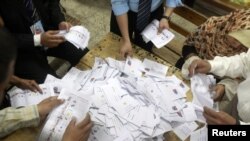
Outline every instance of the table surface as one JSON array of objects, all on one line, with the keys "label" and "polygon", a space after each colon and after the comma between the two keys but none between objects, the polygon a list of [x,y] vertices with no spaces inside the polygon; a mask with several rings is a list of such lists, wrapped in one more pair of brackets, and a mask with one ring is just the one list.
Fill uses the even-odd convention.
[{"label": "table surface", "polygon": [[[90,50],[80,61],[76,67],[79,69],[84,70],[91,69],[91,67],[94,63],[94,61],[95,57],[99,57],[103,58],[110,57],[120,60],[121,60],[121,58],[118,51],[119,50],[120,42],[121,38],[118,36],[114,34],[110,33],[108,33],[105,37]],[[146,51],[138,47],[133,45],[134,51],[133,57],[135,57],[142,60],[142,59],[147,58],[155,61],[162,64],[169,66],[168,76],[173,74],[177,76],[178,78],[182,79],[180,71],[176,68],[153,54]],[[31,141],[35,141],[41,129],[41,126],[37,128],[27,128],[21,129],[17,131],[3,139],[3,141]],[[177,141],[179,140],[177,136],[172,132],[169,132],[165,134],[166,140],[171,141]],[[190,90],[187,94],[187,98],[189,101],[193,98]],[[188,84],[187,80],[185,82]]]}]

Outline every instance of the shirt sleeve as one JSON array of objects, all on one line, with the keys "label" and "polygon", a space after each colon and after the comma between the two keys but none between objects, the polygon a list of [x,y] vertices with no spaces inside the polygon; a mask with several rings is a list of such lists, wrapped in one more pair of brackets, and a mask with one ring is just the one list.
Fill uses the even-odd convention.
[{"label": "shirt sleeve", "polygon": [[210,72],[221,77],[226,76],[233,78],[242,77],[246,78],[250,68],[250,51],[249,49],[247,53],[241,53],[241,54],[229,57],[215,57],[214,60],[210,60],[209,63],[211,64],[211,68]]},{"label": "shirt sleeve", "polygon": [[176,7],[183,6],[184,5],[181,0],[166,0],[166,6],[169,7]]},{"label": "shirt sleeve", "polygon": [[112,8],[113,11],[116,16],[122,15],[128,12],[129,11],[129,7],[128,0],[111,0]]},{"label": "shirt sleeve", "polygon": [[36,105],[32,105],[34,106],[29,106],[22,108],[16,108],[12,107],[6,108],[0,111],[0,138],[1,138],[21,128],[27,127],[31,127],[38,126],[38,125],[40,121],[38,110]]}]

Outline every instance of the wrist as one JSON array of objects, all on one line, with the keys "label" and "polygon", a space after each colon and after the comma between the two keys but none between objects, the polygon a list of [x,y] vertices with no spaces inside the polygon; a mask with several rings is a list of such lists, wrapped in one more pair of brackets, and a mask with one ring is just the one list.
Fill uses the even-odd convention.
[{"label": "wrist", "polygon": [[171,21],[171,17],[169,16],[163,15],[161,19],[163,19],[167,21]]}]

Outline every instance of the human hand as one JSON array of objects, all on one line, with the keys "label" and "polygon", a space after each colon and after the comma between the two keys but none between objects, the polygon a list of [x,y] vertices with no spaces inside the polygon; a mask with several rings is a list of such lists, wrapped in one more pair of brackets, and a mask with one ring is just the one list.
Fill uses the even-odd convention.
[{"label": "human hand", "polygon": [[63,141],[87,141],[89,137],[89,135],[91,131],[92,125],[93,125],[90,118],[89,114],[88,114],[83,121],[82,121],[78,124],[76,126],[76,120],[74,117],[71,121],[66,129],[66,130],[63,136]]},{"label": "human hand", "polygon": [[216,93],[214,97],[213,98],[215,102],[220,101],[221,101],[225,93],[225,86],[221,84],[217,84],[214,88],[215,93]]},{"label": "human hand", "polygon": [[64,42],[65,40],[63,36],[61,36],[55,35],[59,33],[59,31],[50,30],[50,31],[45,32],[41,34],[41,44],[46,47],[51,48],[56,47],[60,44]]},{"label": "human hand", "polygon": [[226,113],[222,111],[218,112],[215,111],[209,108],[205,107],[204,106],[204,110],[203,114],[205,118],[207,123],[211,125],[236,125],[236,119],[233,118],[233,117]]},{"label": "human hand", "polygon": [[42,90],[37,83],[33,80],[31,80],[19,78],[17,83],[15,85],[18,87],[22,89],[26,89],[30,90],[34,92],[37,92],[42,93]]},{"label": "human hand", "polygon": [[163,18],[160,20],[159,26],[158,33],[160,33],[165,29],[169,29],[169,23],[167,19]]},{"label": "human hand", "polygon": [[194,75],[196,73],[201,73],[205,74],[209,72],[211,70],[211,66],[209,62],[205,60],[197,59],[199,60],[194,60],[189,67],[189,75],[190,77]]},{"label": "human hand", "polygon": [[131,43],[127,41],[128,42],[124,42],[121,47],[120,50],[120,55],[125,58],[128,56],[132,56],[132,47]]},{"label": "human hand", "polygon": [[39,114],[41,121],[45,119],[50,112],[56,107],[60,105],[64,102],[64,100],[58,99],[57,100],[57,96],[52,96],[54,97],[50,97],[42,101],[37,105]]},{"label": "human hand", "polygon": [[69,30],[72,26],[72,24],[68,22],[62,22],[60,23],[58,28],[60,29],[58,30],[64,30],[69,31]]}]

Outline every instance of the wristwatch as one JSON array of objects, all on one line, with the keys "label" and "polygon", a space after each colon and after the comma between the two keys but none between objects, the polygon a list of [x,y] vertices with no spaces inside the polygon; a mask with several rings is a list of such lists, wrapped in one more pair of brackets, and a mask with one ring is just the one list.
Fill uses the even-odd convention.
[{"label": "wristwatch", "polygon": [[170,21],[171,19],[171,17],[170,16],[166,16],[164,14],[162,18],[167,19],[165,20]]}]

